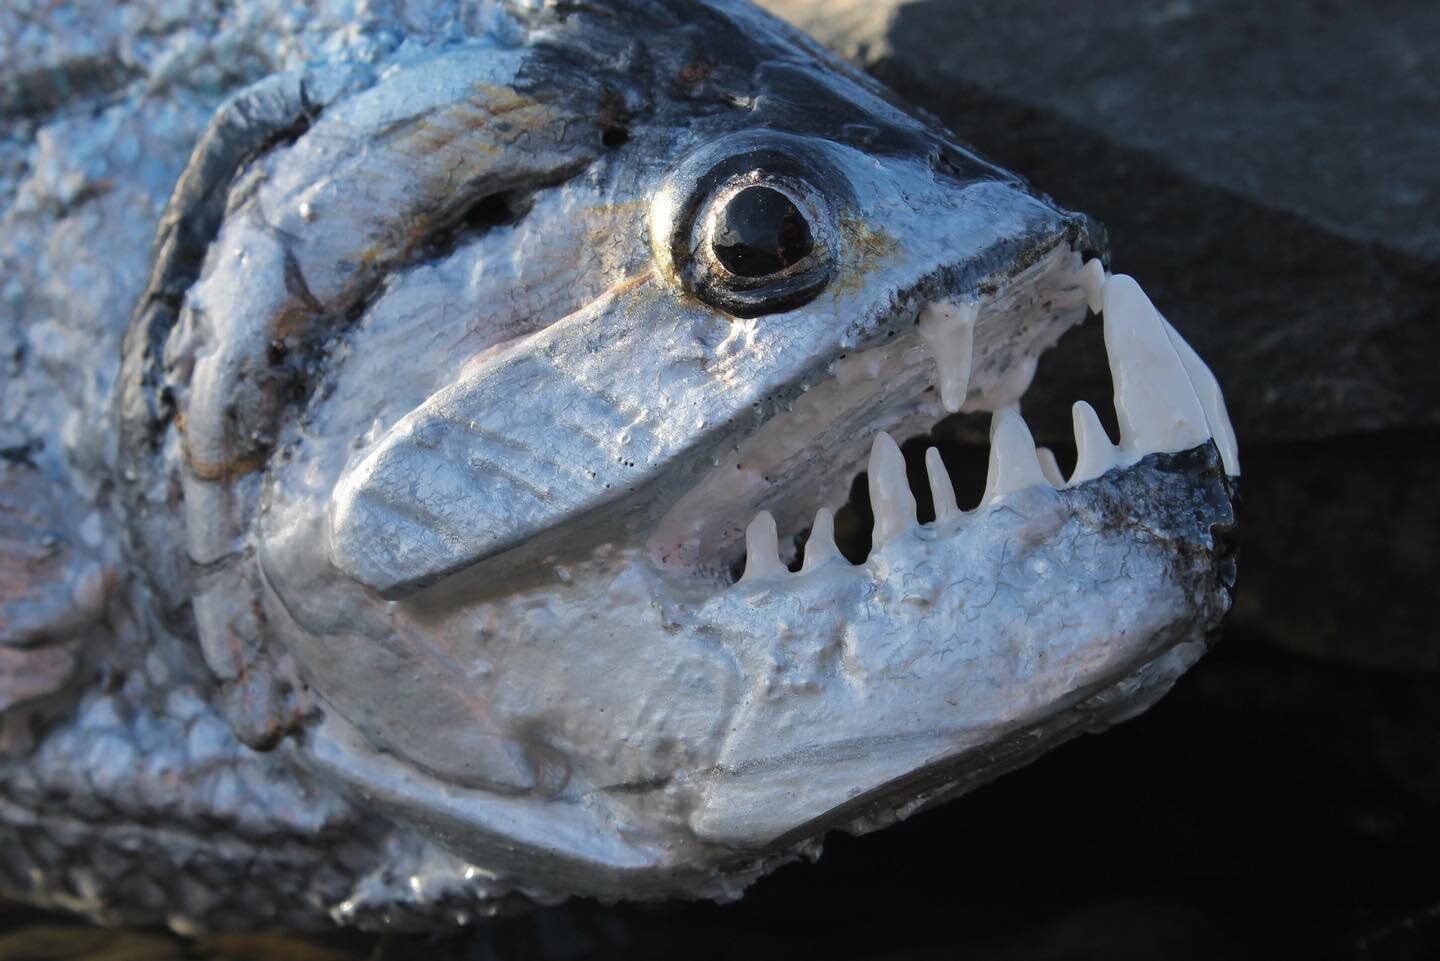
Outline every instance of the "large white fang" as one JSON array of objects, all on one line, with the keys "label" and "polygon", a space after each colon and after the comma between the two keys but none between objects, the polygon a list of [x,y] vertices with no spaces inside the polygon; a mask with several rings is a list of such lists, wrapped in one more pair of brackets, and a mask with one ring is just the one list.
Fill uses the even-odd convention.
[{"label": "large white fang", "polygon": [[1114,401],[1121,434],[1120,446],[1128,458],[1137,459],[1149,453],[1183,451],[1204,443],[1210,436],[1203,407],[1160,316],[1138,284],[1130,276],[1118,274],[1107,279],[1103,289],[1104,337],[1114,384]]},{"label": "large white fang", "polygon": [[1069,482],[1072,486],[1099,477],[1118,463],[1118,450],[1111,441],[1093,408],[1085,401],[1078,401],[1071,407],[1077,453],[1076,465]]},{"label": "large white fang", "polygon": [[1049,447],[1039,447],[1036,451],[1037,458],[1042,473],[1051,486],[1057,488],[1065,487],[1065,479],[1054,453]]},{"label": "large white fang", "polygon": [[834,535],[834,513],[828,508],[822,507],[817,510],[810,534],[805,545],[802,573],[814,570],[826,563],[842,556],[836,545]]},{"label": "large white fang", "polygon": [[997,409],[992,418],[990,437],[991,444],[986,487],[982,502],[987,502],[997,497],[1034,486],[1048,485],[1039,463],[1033,438],[1016,405],[1012,404]]},{"label": "large white fang", "polygon": [[1086,262],[1081,270],[1079,278],[1080,285],[1085,293],[1088,306],[1092,313],[1099,314],[1103,307],[1103,287],[1106,279],[1103,265],[1097,256]]},{"label": "large white fang", "polygon": [[874,516],[873,544],[877,547],[917,524],[917,505],[908,483],[904,458],[899,448],[889,434],[882,431],[875,436],[868,467],[868,485],[871,505]]},{"label": "large white fang", "polygon": [[1209,431],[1217,446],[1227,475],[1234,477],[1240,475],[1237,440],[1228,413],[1220,386],[1213,373],[1205,362],[1171,324],[1162,316],[1170,341],[1178,354],[1204,410]]},{"label": "large white fang", "polygon": [[740,580],[744,582],[763,578],[786,572],[786,567],[779,561],[777,525],[773,517],[768,511],[760,511],[746,528],[746,566]]},{"label": "large white fang", "polygon": [[979,304],[973,301],[964,303],[940,302],[928,304],[921,313],[918,326],[919,335],[935,357],[939,374],[939,390],[942,403],[947,412],[954,413],[960,410],[965,401],[970,379],[973,350],[973,335]]},{"label": "large white fang", "polygon": [[956,517],[960,514],[952,483],[938,449],[931,447],[926,451],[925,462],[934,509],[936,523],[942,523]]}]

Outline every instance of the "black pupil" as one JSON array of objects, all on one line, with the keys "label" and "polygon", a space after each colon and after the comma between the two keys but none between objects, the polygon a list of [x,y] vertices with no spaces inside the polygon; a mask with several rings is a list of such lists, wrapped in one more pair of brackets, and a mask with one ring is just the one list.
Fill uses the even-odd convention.
[{"label": "black pupil", "polygon": [[789,198],[775,189],[762,186],[750,186],[741,190],[729,200],[717,221],[713,241],[714,256],[733,274],[745,277],[762,277],[776,273],[800,261],[813,250],[813,240],[808,224]]}]

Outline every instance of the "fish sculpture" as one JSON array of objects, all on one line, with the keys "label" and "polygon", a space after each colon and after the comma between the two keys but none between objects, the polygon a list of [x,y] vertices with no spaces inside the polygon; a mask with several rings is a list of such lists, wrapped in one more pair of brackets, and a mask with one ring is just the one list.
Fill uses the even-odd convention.
[{"label": "fish sculpture", "polygon": [[[1104,232],[965,147],[798,32],[740,0],[620,0],[294,4],[255,0],[181,19],[161,3],[96,8],[88,21],[18,0],[0,42],[0,684],[0,893],[115,923],[166,923],[177,929],[445,926],[564,897],[730,899],[775,866],[815,852],[826,831],[867,832],[966,792],[1065,741],[1141,713],[1202,655],[1232,602],[1237,450],[1217,380],[1128,275],[1108,272]],[[1074,405],[1074,458],[1038,447],[1020,410],[1042,353],[1087,316],[1104,327],[1118,438],[1090,404]],[[989,425],[988,475],[971,490],[941,427],[971,418]]]}]

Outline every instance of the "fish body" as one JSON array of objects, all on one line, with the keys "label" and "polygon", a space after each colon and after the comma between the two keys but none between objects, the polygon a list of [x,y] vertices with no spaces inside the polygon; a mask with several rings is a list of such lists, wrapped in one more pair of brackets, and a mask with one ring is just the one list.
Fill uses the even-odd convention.
[{"label": "fish body", "polygon": [[[453,926],[522,901],[737,896],[753,878],[814,848],[828,829],[869,830],[959,794],[1082,732],[1102,729],[1149,706],[1204,651],[1230,604],[1236,449],[1218,384],[1131,278],[1106,272],[1104,233],[896,104],[875,84],[751,5],[725,0],[607,0],[592,3],[369,6],[287,16],[261,1],[197,40],[170,24],[170,56],[66,61],[84,87],[11,58],[3,257],[12,365],[0,476],[0,827],[16,854],[0,868],[5,893],[118,921],[162,921],[183,930],[248,925]],[[1088,315],[1101,315],[1115,383],[1116,442],[1089,404],[1076,404],[1073,468],[1036,446],[1019,408],[1043,352]],[[964,417],[990,421],[984,490],[955,490],[955,454],[923,440]],[[253,54],[239,77],[209,73],[197,48]]]}]

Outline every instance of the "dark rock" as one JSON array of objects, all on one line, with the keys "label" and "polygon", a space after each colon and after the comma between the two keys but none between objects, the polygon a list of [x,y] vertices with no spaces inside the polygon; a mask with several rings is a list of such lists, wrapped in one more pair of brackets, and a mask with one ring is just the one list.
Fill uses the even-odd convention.
[{"label": "dark rock", "polygon": [[1237,623],[1263,626],[1270,641],[1292,651],[1379,668],[1440,673],[1440,646],[1436,640],[1434,586],[1440,567],[1440,498],[1436,497],[1440,465],[1440,430],[1416,430],[1354,435],[1331,442],[1257,446],[1247,452],[1241,531],[1249,531],[1240,556],[1241,583],[1234,615]]}]

